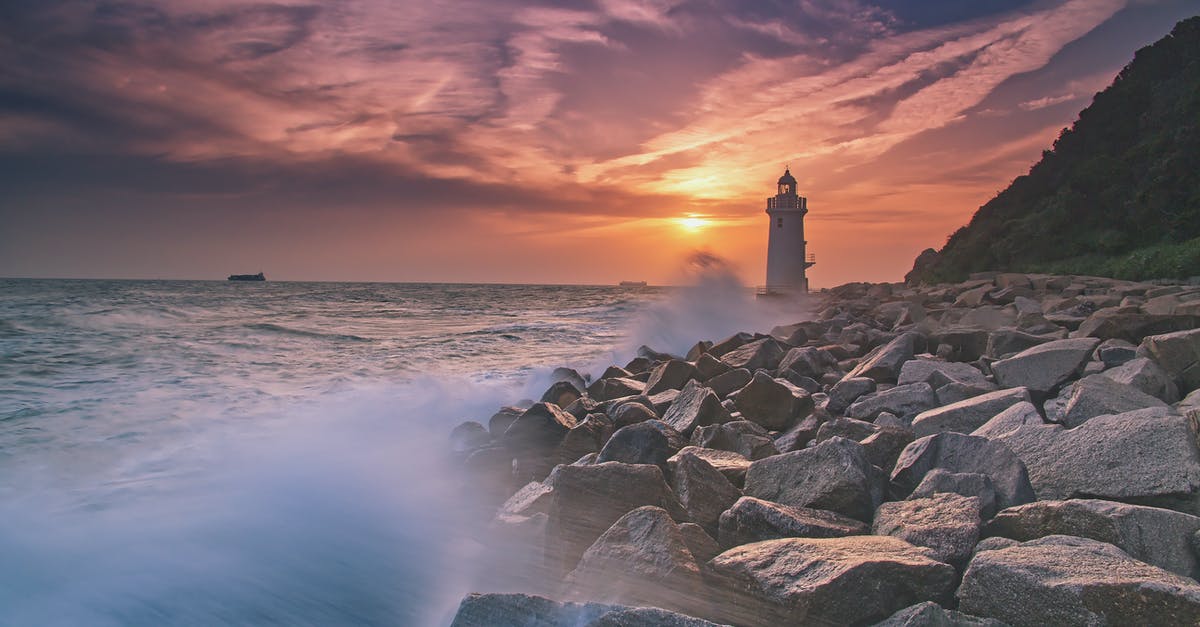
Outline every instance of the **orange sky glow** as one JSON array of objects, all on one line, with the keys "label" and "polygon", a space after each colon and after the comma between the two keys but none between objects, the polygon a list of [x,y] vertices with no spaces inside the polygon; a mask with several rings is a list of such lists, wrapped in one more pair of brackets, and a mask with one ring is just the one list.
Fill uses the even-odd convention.
[{"label": "orange sky glow", "polygon": [[1088,0],[903,3],[842,0],[761,3],[615,0],[547,3],[508,1],[394,2],[359,0],[337,3],[150,0],[126,3],[45,2],[11,10],[0,30],[0,55],[13,61],[0,87],[0,276],[207,278],[263,270],[273,279],[557,283],[674,282],[688,253],[704,249],[728,260],[748,285],[763,283],[767,229],[765,199],[788,164],[810,209],[806,221],[814,288],[856,281],[899,281],[921,249],[938,246],[980,206],[1029,167],[1138,48],[1166,35],[1172,24],[1197,10],[1194,1]]}]

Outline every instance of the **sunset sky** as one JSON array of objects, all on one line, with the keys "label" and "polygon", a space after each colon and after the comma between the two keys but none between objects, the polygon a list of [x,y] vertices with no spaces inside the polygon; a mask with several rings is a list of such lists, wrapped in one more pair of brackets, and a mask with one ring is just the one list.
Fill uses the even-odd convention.
[{"label": "sunset sky", "polygon": [[921,249],[940,246],[977,208],[1029,167],[1139,48],[1164,36],[1177,21],[1200,11],[1200,0],[963,1],[745,0],[439,1],[344,0],[320,2],[15,0],[0,5],[0,277],[216,278],[263,269],[271,279],[565,283],[670,282],[690,250],[706,250],[730,259],[748,284],[763,283],[768,225],[764,202],[787,163],[809,201],[807,224],[813,286],[900,279]]}]

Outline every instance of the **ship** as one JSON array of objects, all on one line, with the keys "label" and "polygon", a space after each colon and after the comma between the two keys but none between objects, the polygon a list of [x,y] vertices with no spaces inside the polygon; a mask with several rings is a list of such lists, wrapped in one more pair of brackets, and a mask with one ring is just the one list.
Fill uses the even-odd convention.
[{"label": "ship", "polygon": [[228,278],[229,281],[266,281],[265,276],[263,272],[260,272],[256,274],[230,275]]},{"label": "ship", "polygon": [[621,281],[619,284],[620,287],[646,287],[648,282],[644,281]]}]

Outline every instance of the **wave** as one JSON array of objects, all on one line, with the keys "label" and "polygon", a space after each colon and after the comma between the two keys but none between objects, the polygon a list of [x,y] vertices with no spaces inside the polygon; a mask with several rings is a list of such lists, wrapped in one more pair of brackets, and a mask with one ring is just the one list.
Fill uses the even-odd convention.
[{"label": "wave", "polygon": [[351,334],[330,333],[293,328],[273,323],[249,323],[242,326],[248,329],[260,331],[266,331],[283,335],[321,339],[361,342],[373,342],[373,339]]}]

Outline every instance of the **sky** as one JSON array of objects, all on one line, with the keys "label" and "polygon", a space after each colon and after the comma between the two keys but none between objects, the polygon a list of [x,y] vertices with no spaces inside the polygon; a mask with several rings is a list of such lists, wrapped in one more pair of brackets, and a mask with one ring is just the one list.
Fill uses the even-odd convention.
[{"label": "sky", "polygon": [[786,165],[809,203],[805,234],[818,263],[808,272],[813,287],[901,279],[921,249],[940,246],[975,210],[1028,168],[1139,48],[1165,36],[1177,21],[1200,12],[1200,0],[879,0],[571,0],[309,1],[175,0],[9,0],[0,4],[0,277],[215,278],[263,270],[269,279],[306,280],[557,283],[674,282],[692,251],[723,256],[749,285],[764,283],[768,223],[765,205]]}]

